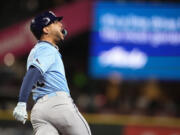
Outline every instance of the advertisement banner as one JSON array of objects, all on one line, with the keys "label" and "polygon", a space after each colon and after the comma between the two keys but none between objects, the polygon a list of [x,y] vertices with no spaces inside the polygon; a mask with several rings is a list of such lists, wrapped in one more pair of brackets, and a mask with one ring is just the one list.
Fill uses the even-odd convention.
[{"label": "advertisement banner", "polygon": [[114,73],[118,73],[120,75],[125,79],[145,79],[153,77],[160,79],[176,79],[180,79],[180,62],[176,62],[180,60],[180,5],[164,4],[153,4],[149,3],[145,4],[135,3],[120,3],[104,2],[100,2],[95,4],[94,9],[94,17],[91,37],[90,58],[90,73],[92,77],[99,78],[105,78]]}]

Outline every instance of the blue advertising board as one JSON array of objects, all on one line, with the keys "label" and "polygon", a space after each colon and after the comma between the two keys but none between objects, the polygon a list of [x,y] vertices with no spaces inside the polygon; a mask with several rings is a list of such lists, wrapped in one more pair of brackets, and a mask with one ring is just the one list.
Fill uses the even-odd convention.
[{"label": "blue advertising board", "polygon": [[118,73],[120,75],[125,79],[147,79],[153,77],[158,79],[167,80],[180,80],[180,5],[166,4],[155,4],[149,3],[145,4],[135,3],[121,3],[103,2],[99,2],[94,5],[94,15],[91,38],[89,64],[89,72],[92,77],[97,78],[105,78],[109,76],[114,73]]}]

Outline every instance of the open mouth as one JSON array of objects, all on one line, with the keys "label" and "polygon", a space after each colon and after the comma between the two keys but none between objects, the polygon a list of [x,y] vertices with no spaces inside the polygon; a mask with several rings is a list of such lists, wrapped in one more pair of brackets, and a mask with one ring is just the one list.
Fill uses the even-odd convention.
[{"label": "open mouth", "polygon": [[64,38],[67,34],[67,30],[66,29],[62,29],[62,31],[61,31],[64,36]]}]

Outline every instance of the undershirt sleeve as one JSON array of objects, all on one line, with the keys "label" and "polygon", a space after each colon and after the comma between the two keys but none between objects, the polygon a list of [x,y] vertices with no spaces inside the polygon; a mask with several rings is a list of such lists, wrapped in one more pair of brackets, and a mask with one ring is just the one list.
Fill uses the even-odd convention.
[{"label": "undershirt sleeve", "polygon": [[31,91],[33,87],[42,76],[41,71],[40,73],[39,69],[34,66],[30,66],[30,67],[26,73],[23,80],[20,90],[19,97],[19,102],[27,102]]}]

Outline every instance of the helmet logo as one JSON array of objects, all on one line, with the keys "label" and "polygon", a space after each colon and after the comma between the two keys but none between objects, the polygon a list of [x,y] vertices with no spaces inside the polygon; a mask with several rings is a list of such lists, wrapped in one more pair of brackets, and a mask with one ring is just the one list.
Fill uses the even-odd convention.
[{"label": "helmet logo", "polygon": [[49,13],[56,17],[56,15],[51,11],[49,11]]},{"label": "helmet logo", "polygon": [[42,19],[46,21],[45,24],[46,25],[50,22],[50,18],[46,17]]},{"label": "helmet logo", "polygon": [[35,21],[36,20],[32,19],[31,23],[35,23]]}]

